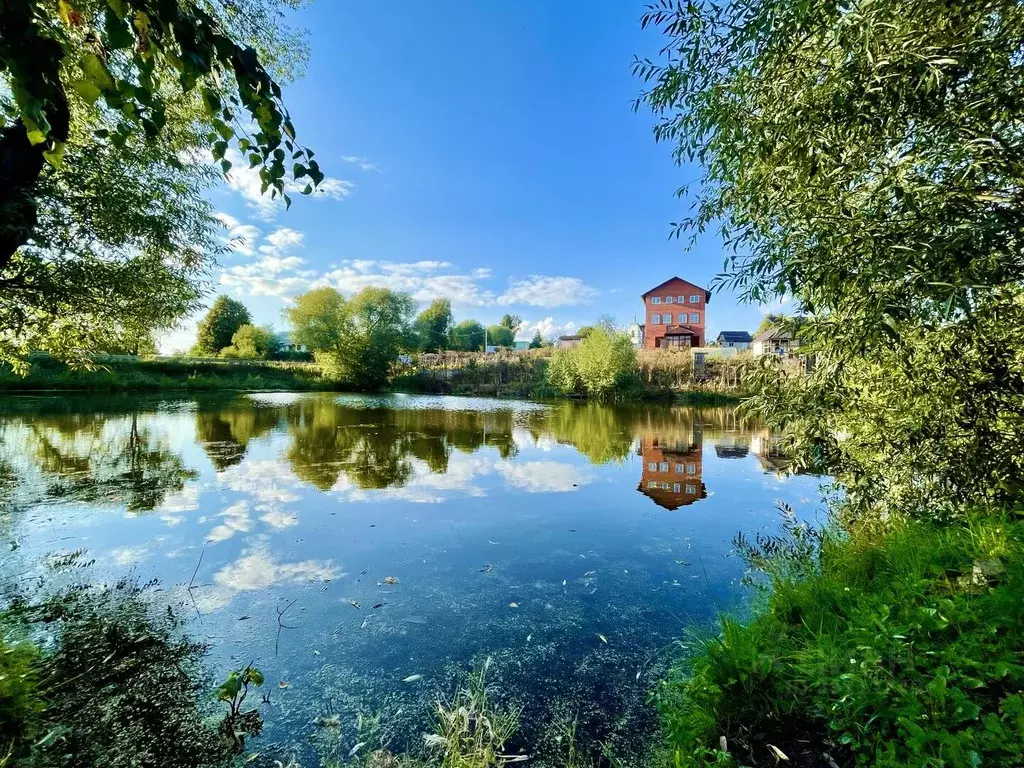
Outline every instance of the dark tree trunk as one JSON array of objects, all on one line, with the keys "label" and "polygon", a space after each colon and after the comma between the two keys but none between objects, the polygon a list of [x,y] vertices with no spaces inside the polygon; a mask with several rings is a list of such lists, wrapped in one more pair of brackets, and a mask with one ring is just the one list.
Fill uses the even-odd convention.
[{"label": "dark tree trunk", "polygon": [[62,143],[68,141],[70,130],[70,110],[60,77],[64,51],[60,43],[42,34],[35,16],[35,3],[28,0],[0,0],[0,63],[3,69],[18,73],[15,83],[42,112],[50,126],[46,142],[33,146],[29,140],[26,127],[21,120],[0,129],[0,276],[2,276],[16,250],[31,238],[37,221],[36,187],[45,163],[44,153],[53,142]]},{"label": "dark tree trunk", "polygon": [[30,238],[36,224],[35,188],[44,164],[44,145],[31,146],[24,126],[20,121],[0,131],[0,275],[2,275],[15,251]]}]

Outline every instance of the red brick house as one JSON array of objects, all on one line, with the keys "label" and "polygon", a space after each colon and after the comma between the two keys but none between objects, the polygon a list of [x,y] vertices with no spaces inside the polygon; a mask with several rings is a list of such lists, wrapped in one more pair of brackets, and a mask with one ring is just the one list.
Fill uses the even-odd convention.
[{"label": "red brick house", "polygon": [[700,439],[694,444],[665,444],[657,438],[641,437],[640,451],[642,462],[641,478],[637,490],[665,509],[672,511],[707,497],[706,487],[702,480],[702,449]]},{"label": "red brick house", "polygon": [[645,306],[645,319],[643,348],[657,348],[680,349],[705,345],[705,309],[710,297],[710,291],[677,277],[673,277],[641,295]]}]

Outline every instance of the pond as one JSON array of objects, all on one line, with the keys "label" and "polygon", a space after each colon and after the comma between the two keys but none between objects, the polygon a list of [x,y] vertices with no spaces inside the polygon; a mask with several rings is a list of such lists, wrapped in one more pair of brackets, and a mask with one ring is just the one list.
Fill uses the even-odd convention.
[{"label": "pond", "polygon": [[749,597],[733,536],[778,530],[780,501],[808,520],[822,515],[821,478],[788,474],[767,430],[741,420],[731,408],[642,407],[620,408],[574,403],[544,404],[465,398],[276,393],[175,399],[124,396],[8,397],[0,400],[0,537],[5,538],[4,579],[25,580],[56,554],[86,549],[95,578],[114,578],[128,572],[161,582],[155,596],[191,614],[191,632],[210,646],[209,665],[218,674],[253,662],[267,674],[266,730],[256,747],[296,754],[304,765],[346,753],[366,737],[414,748],[429,719],[432,700],[451,691],[465,671],[491,657],[490,674],[505,699],[523,704],[521,745],[543,762],[563,748],[567,725],[575,721],[581,738],[626,756],[639,753],[656,722],[647,697],[680,640]]}]

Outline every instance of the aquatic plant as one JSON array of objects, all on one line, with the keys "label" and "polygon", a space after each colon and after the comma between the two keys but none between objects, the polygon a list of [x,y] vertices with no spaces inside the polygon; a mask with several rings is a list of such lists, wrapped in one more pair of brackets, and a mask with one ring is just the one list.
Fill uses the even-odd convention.
[{"label": "aquatic plant", "polygon": [[517,730],[522,707],[502,708],[493,701],[493,691],[488,687],[487,676],[491,662],[489,656],[485,663],[469,675],[466,683],[448,701],[436,701],[436,718],[434,731],[425,736],[425,743],[430,753],[440,757],[440,768],[491,768],[525,760],[528,756],[505,754],[505,745]]}]

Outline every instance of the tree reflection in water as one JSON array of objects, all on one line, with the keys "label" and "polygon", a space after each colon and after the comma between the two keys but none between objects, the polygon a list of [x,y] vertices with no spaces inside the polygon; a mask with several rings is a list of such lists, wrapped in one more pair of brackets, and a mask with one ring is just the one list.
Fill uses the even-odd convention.
[{"label": "tree reflection in water", "polygon": [[[638,491],[670,511],[707,497],[703,476],[703,443],[709,441],[720,458],[741,458],[752,452],[769,472],[786,468],[776,439],[727,408],[705,409],[660,406],[619,408],[589,403],[561,403],[541,408],[512,403],[488,403],[486,408],[462,407],[458,400],[405,400],[381,398],[368,402],[330,395],[307,395],[277,403],[246,397],[215,398],[163,403],[143,398],[27,398],[20,405],[4,404],[0,419],[0,498],[73,501],[120,504],[133,513],[157,508],[167,495],[181,491],[196,474],[171,446],[181,423],[180,410],[194,410],[195,437],[217,473],[242,463],[255,442],[279,433],[289,438],[281,456],[298,480],[325,491],[342,481],[358,489],[375,490],[404,487],[420,474],[447,474],[453,450],[470,455],[487,446],[503,461],[515,456],[522,443],[570,445],[595,464],[627,461],[634,455],[642,460]],[[168,413],[179,414],[178,420],[167,420]]]}]

